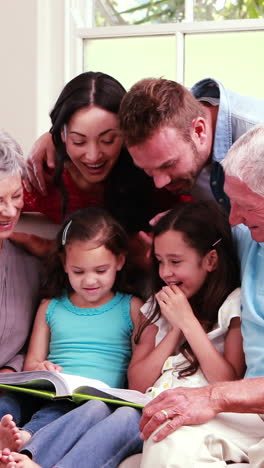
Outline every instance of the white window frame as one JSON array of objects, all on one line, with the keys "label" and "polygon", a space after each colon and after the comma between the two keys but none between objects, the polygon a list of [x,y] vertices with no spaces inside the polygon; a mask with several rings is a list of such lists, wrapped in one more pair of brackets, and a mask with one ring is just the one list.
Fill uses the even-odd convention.
[{"label": "white window frame", "polygon": [[[93,8],[93,0],[66,0],[65,17],[65,82],[78,74],[83,72],[83,43],[84,39],[108,39],[119,38],[146,37],[166,35],[174,35],[176,42],[176,80],[180,83],[184,84],[185,46],[185,36],[191,34],[219,33],[223,32],[259,31],[264,30],[264,19],[258,19],[235,20],[198,22],[185,21],[178,23],[131,25],[96,27],[92,27]],[[81,6],[87,22],[87,17],[91,27],[84,27],[80,10]]]}]

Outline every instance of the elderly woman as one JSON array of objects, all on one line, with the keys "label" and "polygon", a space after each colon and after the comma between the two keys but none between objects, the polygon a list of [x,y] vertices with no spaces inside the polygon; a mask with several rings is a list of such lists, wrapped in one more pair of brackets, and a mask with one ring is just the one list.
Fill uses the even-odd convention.
[{"label": "elderly woman", "polygon": [[40,265],[38,260],[27,253],[19,247],[8,240],[16,226],[23,206],[23,195],[22,180],[25,169],[21,147],[5,132],[0,130],[0,259],[0,318],[0,373],[22,371],[24,356],[24,346],[29,334],[38,298]]}]

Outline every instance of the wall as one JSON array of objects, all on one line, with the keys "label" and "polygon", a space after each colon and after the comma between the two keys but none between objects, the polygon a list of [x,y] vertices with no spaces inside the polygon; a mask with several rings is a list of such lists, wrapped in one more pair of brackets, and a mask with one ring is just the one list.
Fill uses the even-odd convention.
[{"label": "wall", "polygon": [[64,0],[0,0],[0,61],[1,65],[0,84],[0,126],[9,132],[19,141],[26,155],[37,136],[49,128],[50,123],[48,114],[64,82]]}]

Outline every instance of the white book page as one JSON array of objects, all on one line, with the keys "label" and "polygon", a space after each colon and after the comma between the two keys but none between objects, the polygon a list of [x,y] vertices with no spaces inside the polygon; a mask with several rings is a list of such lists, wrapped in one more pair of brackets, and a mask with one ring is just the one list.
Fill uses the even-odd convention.
[{"label": "white book page", "polygon": [[139,392],[140,391],[125,389],[111,388],[108,390],[110,394],[118,398],[120,398],[126,401],[134,402],[135,403],[144,405],[148,403],[151,399],[151,397],[149,393],[147,394]]},{"label": "white book page", "polygon": [[109,385],[103,382],[96,379],[93,379],[75,375],[62,373],[60,372],[55,372],[65,381],[68,388],[70,395],[77,388],[81,386],[87,386],[96,388],[101,389],[106,389],[106,390],[110,388]]}]

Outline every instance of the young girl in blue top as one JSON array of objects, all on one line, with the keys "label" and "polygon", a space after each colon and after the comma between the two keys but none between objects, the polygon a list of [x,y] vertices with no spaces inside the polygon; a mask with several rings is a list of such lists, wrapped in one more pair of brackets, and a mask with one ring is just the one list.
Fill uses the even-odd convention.
[{"label": "young girl in blue top", "polygon": [[[127,368],[131,358],[133,330],[137,325],[139,313],[142,301],[128,293],[130,289],[126,280],[126,270],[127,236],[120,224],[102,209],[93,207],[75,213],[65,222],[57,236],[57,249],[48,261],[46,280],[43,289],[45,298],[38,309],[24,366],[25,371],[47,370],[79,375],[100,380],[113,387],[125,387]],[[16,432],[12,416],[19,425],[24,419],[28,420],[32,413],[32,402],[28,403],[19,396],[7,394],[0,398],[0,414],[12,413],[3,417],[0,426],[1,448],[8,447],[18,450],[38,429],[75,407],[71,402],[54,403],[41,407],[21,431]]]}]

